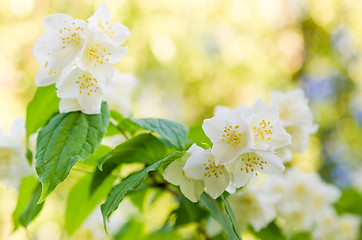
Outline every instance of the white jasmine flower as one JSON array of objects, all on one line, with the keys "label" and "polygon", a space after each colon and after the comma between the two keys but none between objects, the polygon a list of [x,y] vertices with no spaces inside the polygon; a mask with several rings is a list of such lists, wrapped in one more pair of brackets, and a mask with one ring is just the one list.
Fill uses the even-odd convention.
[{"label": "white jasmine flower", "polygon": [[361,218],[357,215],[349,214],[343,214],[340,218],[338,229],[339,237],[338,239],[345,240],[351,240],[358,239],[359,235],[359,231],[361,222]]},{"label": "white jasmine flower", "polygon": [[95,78],[93,74],[87,71],[84,71],[77,67],[74,67],[62,80],[58,87],[57,95],[61,98],[66,100],[61,101],[60,108],[60,112],[67,112],[77,110],[81,110],[87,114],[99,114],[101,109],[102,97],[103,89],[102,88],[104,80],[102,78],[100,81]]},{"label": "white jasmine flower", "polygon": [[313,215],[308,211],[306,207],[299,203],[293,202],[283,202],[284,204],[282,207],[278,208],[278,226],[282,229],[284,233],[288,235],[297,232],[309,231],[313,228],[314,220]]},{"label": "white jasmine flower", "polygon": [[131,111],[132,101],[131,103],[133,93],[138,85],[138,80],[136,76],[132,74],[128,73],[120,73],[117,69],[113,78],[112,82],[119,84],[115,91],[109,93],[104,96],[104,101],[107,102],[110,109],[118,112],[125,116],[131,115]]},{"label": "white jasmine flower", "polygon": [[287,133],[283,127],[279,122],[279,118],[278,109],[274,106],[266,109],[263,107],[257,109],[260,111],[256,111],[252,117],[248,121],[248,122],[252,129],[253,133],[254,140],[253,149],[258,150],[272,150],[286,146],[291,143],[291,136]]},{"label": "white jasmine flower", "polygon": [[222,194],[229,184],[230,180],[230,176],[224,165],[216,165],[213,153],[212,154],[211,149],[207,149],[209,150],[204,150],[193,153],[187,160],[185,165],[183,169],[187,177],[197,180],[201,180],[204,182],[206,189],[210,196],[216,199],[218,197]]},{"label": "white jasmine flower", "polygon": [[253,182],[248,184],[248,186],[235,194],[229,196],[228,199],[233,210],[236,219],[239,226],[244,231],[248,225],[248,224],[252,225],[255,230],[258,231],[269,224],[276,216],[276,212],[275,205],[277,198],[270,197],[269,195],[255,187]]},{"label": "white jasmine flower", "polygon": [[319,127],[315,124],[313,124],[313,116],[311,111],[308,105],[308,101],[305,97],[303,92],[301,89],[297,89],[286,93],[276,92],[271,92],[271,102],[278,107],[280,120],[286,131],[291,135],[292,139],[292,143],[288,148],[292,151],[299,152],[303,152],[307,150],[309,143],[309,135],[315,133]]},{"label": "white jasmine flower", "polygon": [[215,159],[216,165],[229,163],[235,160],[239,155],[248,151],[251,146],[252,133],[245,119],[241,116],[240,111],[234,110],[225,117],[216,116],[210,119],[205,119],[202,127],[205,133],[209,138],[213,144],[213,152]]},{"label": "white jasmine flower", "polygon": [[35,57],[44,69],[48,70],[49,74],[66,66],[72,62],[82,49],[85,42],[88,36],[88,27],[86,22],[78,19],[74,19],[70,16],[65,14],[58,13],[47,16],[43,19],[43,23],[46,33],[40,36],[35,45],[32,52]]},{"label": "white jasmine flower", "polygon": [[197,202],[199,199],[201,194],[204,190],[204,182],[200,180],[196,180],[187,176],[186,175],[183,169],[185,165],[187,160],[193,155],[204,151],[201,147],[199,147],[194,143],[188,150],[181,158],[174,161],[164,170],[163,176],[167,181],[175,185],[180,186],[180,189],[184,196],[188,198],[191,202]]},{"label": "white jasmine flower", "polygon": [[101,5],[88,20],[89,24],[90,22],[91,27],[95,28],[104,34],[110,42],[116,45],[122,45],[130,35],[129,30],[128,28],[120,23],[112,23],[111,19],[111,15],[109,10],[107,6],[105,4],[101,4]]},{"label": "white jasmine flower", "polygon": [[112,64],[114,64],[121,60],[125,55],[128,47],[117,46],[110,43],[104,35],[95,30],[92,30],[86,43],[81,56],[77,63],[81,69],[88,71],[94,74],[98,78],[112,79],[114,72]]},{"label": "white jasmine flower", "polygon": [[317,219],[315,228],[312,232],[312,235],[313,239],[318,240],[339,240],[344,238],[339,238],[338,234],[339,222],[339,218],[337,214],[333,208],[326,208],[324,209],[320,209],[318,212],[318,219]]},{"label": "white jasmine flower", "polygon": [[234,188],[239,188],[245,185],[255,176],[258,176],[258,173],[277,174],[281,173],[285,169],[280,159],[272,152],[260,151],[245,153],[241,155],[234,161],[226,166],[227,170],[231,173],[231,186],[236,187]]},{"label": "white jasmine flower", "polygon": [[10,133],[6,135],[0,131],[0,181],[4,183],[8,187],[12,188],[17,191],[22,177],[28,176],[35,172],[29,165],[27,158],[26,160],[25,149],[26,140],[25,133],[25,120],[18,118],[14,122]]},{"label": "white jasmine flower", "polygon": [[322,220],[318,218],[325,216],[321,214],[315,214],[316,212],[320,213],[324,209],[328,209],[332,207],[332,203],[336,201],[340,195],[340,191],[332,185],[324,183],[317,173],[304,173],[296,169],[291,168],[285,173],[284,180],[286,184],[285,191],[280,201],[277,205],[278,208],[279,224],[285,233],[290,233],[296,231],[310,231],[315,223]]},{"label": "white jasmine flower", "polygon": [[313,116],[311,111],[308,105],[308,101],[305,97],[303,91],[300,89],[296,89],[289,92],[285,93],[275,91],[270,94],[271,103],[277,106],[279,110],[279,115],[281,122],[283,126],[300,125],[313,125]]}]

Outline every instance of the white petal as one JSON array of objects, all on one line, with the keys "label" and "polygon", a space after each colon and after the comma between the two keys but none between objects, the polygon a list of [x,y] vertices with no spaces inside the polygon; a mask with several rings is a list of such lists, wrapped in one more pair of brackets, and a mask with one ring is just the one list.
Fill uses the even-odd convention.
[{"label": "white petal", "polygon": [[217,116],[209,119],[205,119],[202,126],[203,129],[208,138],[214,143],[216,142],[220,142],[222,137],[224,128],[225,126],[225,122],[223,118]]},{"label": "white petal", "polygon": [[43,67],[43,66],[38,69],[38,70],[35,77],[35,82],[36,86],[40,87],[43,86],[47,86],[55,83],[58,82],[60,76],[62,72],[62,70],[55,70],[51,69],[48,67]]},{"label": "white petal", "polygon": [[120,23],[113,23],[112,26],[113,31],[114,29],[114,34],[112,39],[114,43],[116,43],[119,45],[121,45],[129,38],[130,34],[129,30],[127,27]]},{"label": "white petal", "polygon": [[278,174],[282,172],[285,168],[278,156],[271,152],[258,151],[255,153],[265,160],[268,163],[263,165],[263,169],[259,168],[258,170],[264,173],[269,174]]},{"label": "white petal", "polygon": [[289,126],[291,127],[286,127],[287,132],[291,135],[292,142],[290,146],[289,147],[292,151],[299,152],[305,152],[307,149],[309,145],[309,133],[302,128],[298,126]]},{"label": "white petal", "polygon": [[61,83],[57,84],[57,88],[58,88],[57,92],[57,96],[61,98],[75,98],[79,90],[77,85],[76,82],[78,78],[78,75],[82,73],[83,71],[78,68],[75,68],[66,75],[67,76],[62,77]]},{"label": "white petal", "polygon": [[101,114],[102,92],[100,88],[99,91],[95,93],[89,94],[89,95],[85,92],[79,93],[78,91],[76,97],[83,110],[81,111],[87,114]]},{"label": "white petal", "polygon": [[216,107],[215,105],[214,112],[214,116],[223,117],[225,117],[232,112],[232,109],[226,106],[217,105]]},{"label": "white petal", "polygon": [[203,179],[204,175],[204,166],[203,164],[208,162],[209,159],[213,158],[212,154],[210,149],[206,150],[204,150],[200,152],[197,152],[191,155],[191,157],[187,159],[186,163],[183,169],[184,170],[187,177],[190,178],[194,179],[199,180]]},{"label": "white petal", "polygon": [[184,196],[188,198],[189,200],[193,202],[197,202],[199,199],[201,194],[204,190],[204,185],[203,181],[197,180],[186,180],[188,181],[185,181],[180,185],[180,189]]},{"label": "white petal", "polygon": [[291,144],[292,142],[292,138],[280,124],[276,124],[278,125],[274,125],[274,133],[269,137],[271,138],[270,141],[265,142],[275,148],[279,148],[287,146]]},{"label": "white petal", "polygon": [[215,177],[213,174],[211,177],[207,177],[204,179],[205,185],[207,191],[210,195],[212,197],[215,199],[218,197],[225,191],[229,184],[230,180],[230,176],[227,171],[223,171],[223,174],[218,177]]},{"label": "white petal", "polygon": [[254,173],[251,172],[247,173],[244,171],[240,171],[240,170],[236,173],[231,174],[231,181],[233,185],[235,188],[239,188],[244,186],[255,177]]},{"label": "white petal", "polygon": [[59,41],[57,41],[58,37],[58,33],[45,33],[40,36],[37,40],[35,45],[32,51],[33,56],[37,59],[40,64],[42,64],[49,60],[49,54],[59,47]]},{"label": "white petal", "polygon": [[215,158],[215,161],[217,165],[223,164],[227,164],[233,161],[239,156],[243,153],[244,153],[243,149],[241,149],[237,147],[233,148],[231,145],[224,142],[219,143],[219,142],[215,143],[214,143],[212,148],[213,150],[213,154]]},{"label": "white petal", "polygon": [[107,45],[107,50],[113,54],[111,56],[110,54],[108,58],[110,63],[114,64],[118,62],[125,57],[125,56],[127,52],[128,47],[124,47],[120,46],[109,45],[108,47]]},{"label": "white petal", "polygon": [[292,158],[292,153],[290,149],[288,148],[290,147],[282,147],[284,148],[279,148],[275,150],[276,155],[281,159],[283,163],[289,162]]},{"label": "white petal", "polygon": [[87,19],[88,22],[93,23],[97,23],[99,19],[106,20],[106,21],[110,21],[111,19],[111,15],[109,10],[107,6],[103,3],[100,6],[94,13],[91,17]]},{"label": "white petal", "polygon": [[61,113],[65,113],[74,111],[78,111],[82,109],[77,100],[75,99],[61,99],[59,105],[59,112]]},{"label": "white petal", "polygon": [[58,33],[60,29],[62,29],[66,23],[67,22],[72,22],[73,20],[74,19],[70,16],[66,14],[58,13],[54,13],[56,14],[49,15],[43,18],[43,25],[47,33],[48,32],[54,32]]},{"label": "white petal", "polygon": [[183,172],[183,168],[185,164],[184,160],[178,159],[168,165],[168,166],[163,173],[163,177],[169,182],[175,185],[179,186],[182,182],[187,181],[187,179]]}]

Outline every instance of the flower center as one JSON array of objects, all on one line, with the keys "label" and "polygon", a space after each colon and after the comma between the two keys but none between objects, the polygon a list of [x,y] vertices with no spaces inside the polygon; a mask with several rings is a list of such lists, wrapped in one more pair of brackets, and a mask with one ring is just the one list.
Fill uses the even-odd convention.
[{"label": "flower center", "polygon": [[77,27],[75,22],[72,22],[72,24],[67,24],[67,21],[63,21],[65,22],[65,26],[61,29],[60,28],[59,33],[63,35],[62,40],[62,48],[65,49],[65,48],[71,46],[69,45],[76,46],[81,42],[81,40],[79,32],[84,30],[82,27],[78,26]]},{"label": "flower center", "polygon": [[102,61],[109,61],[109,59],[107,57],[108,54],[110,57],[111,53],[106,51],[108,50],[104,48],[100,50],[98,44],[91,46],[90,47],[88,51],[88,57],[89,61],[93,62],[96,67],[98,63],[101,64],[105,63]]},{"label": "flower center", "polygon": [[5,166],[9,166],[10,164],[10,160],[12,156],[17,154],[16,151],[10,148],[0,148],[0,153],[1,165]]},{"label": "flower center", "polygon": [[242,134],[239,131],[239,125],[234,126],[230,125],[224,127],[224,131],[222,137],[222,141],[228,143],[226,144],[231,144],[231,145],[234,149],[236,145],[241,143],[241,138]]},{"label": "flower center", "polygon": [[205,177],[209,177],[209,178],[213,176],[217,178],[221,175],[223,174],[222,171],[225,167],[222,165],[216,166],[214,161],[211,159],[209,159],[208,162],[203,164],[205,172],[204,175]]},{"label": "flower center", "polygon": [[103,25],[103,23],[102,19],[99,19],[98,24],[98,28],[106,35],[111,38],[113,38],[114,31],[113,31],[111,26],[108,25],[110,25],[108,21],[106,21]]},{"label": "flower center", "polygon": [[84,73],[83,75],[79,75],[77,80],[76,83],[78,85],[80,94],[84,93],[88,93],[86,94],[89,95],[97,92],[99,89],[96,78],[92,77],[90,73]]},{"label": "flower center", "polygon": [[258,175],[258,173],[256,171],[256,167],[259,166],[262,171],[264,169],[264,165],[268,163],[268,162],[263,160],[261,157],[254,153],[244,153],[241,158],[242,162],[242,166],[240,169],[240,171],[244,171],[247,173],[252,172],[250,173],[254,173],[257,177]]},{"label": "flower center", "polygon": [[282,102],[279,107],[279,115],[281,119],[289,119],[294,115],[296,111],[295,106],[296,104],[294,100],[289,99],[285,102]]},{"label": "flower center", "polygon": [[265,122],[267,121],[263,120],[256,126],[258,127],[253,127],[254,136],[262,139],[263,140],[268,139],[266,140],[271,140],[270,136],[273,134],[273,126],[269,123],[271,122]]}]

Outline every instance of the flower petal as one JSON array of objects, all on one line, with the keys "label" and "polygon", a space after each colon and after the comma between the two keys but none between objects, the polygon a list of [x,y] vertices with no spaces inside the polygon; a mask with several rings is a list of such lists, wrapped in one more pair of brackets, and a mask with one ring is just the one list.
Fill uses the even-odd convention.
[{"label": "flower petal", "polygon": [[230,176],[228,172],[227,171],[223,171],[223,174],[216,177],[213,175],[210,176],[212,177],[207,177],[204,179],[205,185],[207,191],[210,195],[212,197],[215,199],[218,197],[225,191],[229,184],[230,180]]},{"label": "flower petal", "polygon": [[60,29],[62,29],[67,22],[72,22],[73,20],[74,19],[70,16],[66,14],[60,13],[56,13],[47,16],[43,18],[42,22],[44,27],[46,31],[47,32],[51,33],[52,32],[58,33]]},{"label": "flower petal", "polygon": [[188,198],[189,200],[193,202],[197,202],[199,199],[201,194],[204,190],[204,185],[203,181],[197,180],[186,180],[188,181],[184,181],[180,186],[180,189],[184,196]]},{"label": "flower petal", "polygon": [[60,101],[59,106],[59,112],[61,113],[65,113],[69,112],[82,110],[82,108],[79,104],[77,100],[75,98],[69,99],[62,98]]},{"label": "flower petal", "polygon": [[207,136],[213,143],[220,142],[221,140],[225,124],[225,122],[223,118],[217,116],[209,119],[205,119],[203,123],[202,127],[204,131]]},{"label": "flower petal", "polygon": [[203,176],[204,172],[201,170],[205,169],[203,164],[208,162],[209,159],[213,158],[212,154],[211,153],[211,149],[207,149],[209,150],[204,150],[199,152],[193,153],[187,160],[185,165],[183,169],[184,170],[187,177],[190,178],[194,179],[199,180],[203,179],[204,175]]},{"label": "flower petal", "polygon": [[260,156],[260,157],[264,159],[264,163],[266,161],[267,163],[263,165],[263,169],[260,168],[259,165],[255,165],[257,166],[259,171],[268,174],[278,174],[284,171],[285,168],[278,156],[276,155],[272,152],[257,151],[256,154]]},{"label": "flower petal", "polygon": [[177,186],[181,184],[182,182],[187,181],[187,179],[183,171],[183,166],[184,168],[185,162],[181,159],[177,159],[168,165],[168,166],[163,173],[163,177],[169,182]]}]

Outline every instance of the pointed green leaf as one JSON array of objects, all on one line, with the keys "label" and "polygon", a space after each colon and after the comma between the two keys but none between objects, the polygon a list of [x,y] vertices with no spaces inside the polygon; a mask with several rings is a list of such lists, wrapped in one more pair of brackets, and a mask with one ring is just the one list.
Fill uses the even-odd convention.
[{"label": "pointed green leaf", "polygon": [[174,146],[179,150],[181,150],[185,149],[185,145],[187,144],[187,136],[189,131],[187,127],[180,123],[174,121],[163,119],[144,118],[146,119],[130,119],[134,122],[143,128],[156,133],[165,138]]},{"label": "pointed green leaf", "polygon": [[52,118],[48,125],[43,128],[39,133],[37,141],[36,166],[36,170],[42,184],[42,194],[39,203],[41,203],[55,188],[59,184],[67,177],[71,169],[75,163],[88,157],[98,148],[104,135],[110,119],[109,111],[106,103],[102,104],[101,114],[88,115],[81,112],[74,112],[58,114]]},{"label": "pointed green leaf", "polygon": [[99,203],[106,198],[113,185],[115,177],[109,176],[95,192],[94,194],[90,194],[90,188],[92,179],[92,175],[89,174],[84,177],[78,181],[78,182],[72,189],[69,194],[67,202],[65,217],[65,228],[70,235],[74,233],[81,225],[83,222]]},{"label": "pointed green leaf", "polygon": [[232,224],[233,229],[236,235],[239,236],[240,236],[240,232],[239,227],[236,221],[234,214],[230,205],[227,199],[222,195],[221,198],[223,201],[225,206],[225,210]]},{"label": "pointed green leaf", "polygon": [[[31,175],[22,179],[19,189],[18,200],[17,204],[12,216],[13,217],[14,227],[14,232],[20,225],[24,226],[20,220],[20,216],[25,212],[27,212],[24,210],[29,208],[28,206],[31,201],[33,197],[34,191],[39,184],[39,182],[35,177]],[[35,206],[37,207],[40,212],[39,206]],[[35,217],[34,215],[33,218]],[[36,205],[36,201],[35,204]]]},{"label": "pointed green leaf", "polygon": [[37,204],[41,194],[41,184],[38,182],[36,186],[33,190],[33,192],[23,212],[19,217],[19,220],[22,226],[23,226],[26,228],[33,219],[38,215],[41,210],[43,206],[44,202]]},{"label": "pointed green leaf", "polygon": [[102,169],[103,164],[106,160],[109,163],[113,162],[118,164],[125,163],[139,162],[141,163],[152,164],[166,156],[167,149],[165,144],[150,133],[145,133],[136,136],[120,144],[113,149],[112,152],[107,155],[101,159],[97,162],[97,166]]},{"label": "pointed green leaf", "polygon": [[129,163],[145,163],[150,165],[163,158],[167,155],[167,149],[165,143],[161,141],[154,136],[150,133],[145,133],[136,136],[122,143],[117,146],[109,153],[104,155],[97,163],[97,167],[102,170],[96,170],[92,182],[91,188],[93,192],[112,171],[122,164]]},{"label": "pointed green leaf", "polygon": [[131,190],[135,190],[139,187],[146,177],[150,171],[154,171],[161,167],[162,163],[165,161],[169,161],[169,158],[173,158],[176,156],[172,153],[171,155],[161,160],[160,160],[148,167],[132,174],[123,180],[122,182],[115,186],[106,200],[101,206],[101,210],[103,218],[104,226],[106,232],[106,221],[112,212],[116,210],[126,194]]},{"label": "pointed green leaf", "polygon": [[208,195],[204,193],[203,193],[200,198],[200,203],[209,211],[211,215],[222,227],[226,235],[229,240],[241,240],[241,236],[236,232],[235,231],[233,225],[229,216],[223,211],[221,209],[216,200],[212,198]]},{"label": "pointed green leaf", "polygon": [[27,138],[34,133],[40,128],[46,125],[46,124],[52,116],[58,112],[58,107],[60,99],[57,96],[56,91],[56,87],[53,85],[49,85],[51,86],[37,88],[34,96],[31,102],[28,103],[26,114],[26,130]]}]

